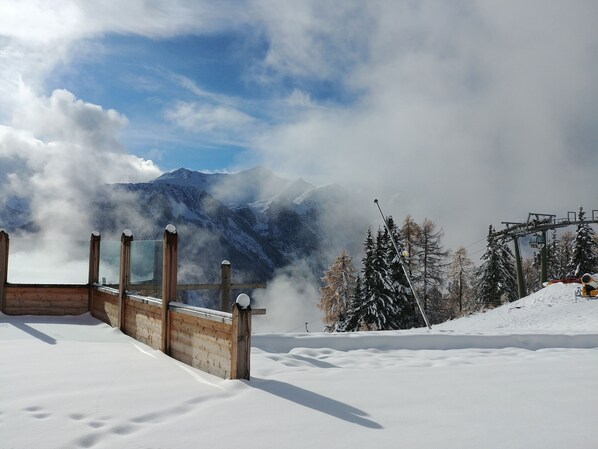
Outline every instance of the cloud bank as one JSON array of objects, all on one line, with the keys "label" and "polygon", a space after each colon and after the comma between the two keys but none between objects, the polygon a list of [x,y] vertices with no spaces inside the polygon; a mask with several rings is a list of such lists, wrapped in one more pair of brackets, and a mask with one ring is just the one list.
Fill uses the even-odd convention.
[{"label": "cloud bank", "polygon": [[42,234],[49,234],[53,237],[87,238],[91,230],[89,204],[96,194],[98,188],[105,183],[146,181],[160,175],[160,170],[153,163],[128,154],[118,142],[118,133],[127,120],[114,110],[105,110],[98,106],[78,100],[69,91],[57,90],[48,98],[23,93],[27,98],[14,113],[15,126],[0,126],[0,192],[5,200],[12,197],[28,199],[33,221],[41,228]]},{"label": "cloud bank", "polygon": [[[487,224],[526,219],[527,212],[539,210],[562,215],[582,204],[588,209],[598,207],[592,186],[598,156],[596,127],[598,89],[596,85],[598,32],[592,24],[598,9],[592,2],[525,2],[416,2],[370,2],[363,10],[357,48],[367,48],[367,54],[347,68],[340,81],[360,94],[355,102],[323,110],[306,110],[301,116],[262,135],[254,146],[262,161],[270,161],[279,171],[311,176],[311,180],[349,184],[380,198],[388,212],[399,218],[411,213],[418,221],[428,216],[444,228],[449,245],[469,244],[485,234]],[[328,74],[327,57],[311,58],[322,66],[310,70]],[[318,24],[327,15],[314,15],[304,21]],[[336,51],[343,51],[341,45],[328,45]],[[288,24],[279,23],[278,28],[286,30]],[[336,29],[334,20],[325,28]],[[272,29],[272,41],[280,36]]]},{"label": "cloud bank", "polygon": [[[45,79],[58,64],[68,64],[72,55],[101,49],[106,35],[140,36],[157,40],[183,35],[244,34],[249,45],[259,40],[264,51],[249,54],[243,81],[259,87],[265,99],[259,101],[220,95],[185,80],[188,98],[177,98],[163,106],[161,117],[205,144],[212,140],[242,146],[247,150],[228,170],[262,164],[285,176],[301,177],[318,184],[350,184],[367,198],[379,198],[387,213],[401,218],[410,213],[419,222],[426,216],[444,228],[448,247],[470,244],[485,235],[488,223],[524,219],[529,211],[563,214],[583,204],[586,209],[598,208],[592,189],[598,157],[597,107],[598,33],[594,23],[598,8],[595,2],[580,0],[569,2],[531,0],[527,2],[455,1],[293,1],[251,0],[239,2],[178,1],[80,2],[74,0],[51,3],[30,1],[0,4],[0,46],[0,92],[5,100],[0,107],[4,139],[27,148],[24,153],[73,154],[61,168],[4,149],[4,161],[22,165],[32,177],[25,184],[42,183],[44,170],[54,170],[63,177],[81,163],[101,155],[102,162],[122,160],[129,171],[101,175],[107,178],[143,179],[157,172],[157,167],[118,148],[119,134],[127,120],[120,114],[69,96],[67,91],[45,92]],[[3,165],[5,184],[14,189],[22,187],[7,163]],[[376,208],[366,203],[356,205],[376,224]],[[62,182],[73,186],[98,176],[85,174]],[[179,84],[186,78],[175,74]]]}]

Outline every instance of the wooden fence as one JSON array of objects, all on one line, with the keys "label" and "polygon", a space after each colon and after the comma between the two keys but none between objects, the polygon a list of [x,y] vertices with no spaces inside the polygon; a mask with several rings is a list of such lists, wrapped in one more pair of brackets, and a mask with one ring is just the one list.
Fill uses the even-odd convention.
[{"label": "wooden fence", "polygon": [[[0,230],[0,309],[4,314],[15,315],[31,314],[40,315],[74,315],[89,312],[98,319],[114,327],[118,327],[122,332],[143,343],[189,365],[223,378],[250,379],[251,307],[243,308],[234,303],[231,311],[218,311],[190,306],[177,302],[177,271],[178,235],[174,226],[168,225],[163,234],[162,299],[134,294],[126,291],[130,281],[131,244],[134,235],[126,229],[121,237],[119,286],[115,288],[99,285],[101,237],[96,231],[90,236],[89,281],[87,285],[53,285],[11,284],[7,283],[9,236],[4,230]],[[230,276],[228,276],[221,293],[221,307],[230,304]],[[257,288],[263,285],[246,284]],[[230,264],[226,264],[230,274]]]}]

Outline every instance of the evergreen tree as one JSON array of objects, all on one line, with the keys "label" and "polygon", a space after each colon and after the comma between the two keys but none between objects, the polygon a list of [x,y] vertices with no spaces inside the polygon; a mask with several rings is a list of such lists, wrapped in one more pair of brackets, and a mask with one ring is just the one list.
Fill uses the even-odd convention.
[{"label": "evergreen tree", "polygon": [[349,257],[344,250],[335,260],[325,273],[322,279],[324,286],[320,289],[321,295],[320,301],[318,307],[325,312],[323,320],[326,330],[330,331],[337,330],[340,323],[344,321],[346,313],[350,303],[351,295],[355,287],[355,275],[356,271],[354,267],[350,255]]},{"label": "evergreen tree", "polygon": [[515,266],[514,255],[504,240],[499,240],[498,242],[500,261],[500,266],[501,282],[500,286],[503,299],[510,302],[513,302],[519,299],[517,283],[517,276]]},{"label": "evergreen tree", "polygon": [[[418,311],[414,295],[409,286],[409,283],[401,265],[401,261],[394,247],[390,238],[390,234],[385,230],[384,235],[384,239],[386,247],[386,256],[389,268],[389,282],[392,297],[398,308],[395,320],[395,329],[406,329],[423,326],[424,322]],[[403,237],[397,227],[392,217],[387,217],[387,224],[394,239],[399,246],[400,251],[403,249],[404,243]]]},{"label": "evergreen tree", "polygon": [[376,238],[375,243],[372,239],[372,247],[366,249],[366,257],[364,260],[364,305],[361,319],[363,324],[367,330],[383,330],[392,328],[392,316],[395,312],[392,309],[392,299],[388,290],[386,283],[388,276],[388,267],[385,255],[385,245],[382,232],[379,228]]},{"label": "evergreen tree", "polygon": [[[598,245],[594,237],[594,232],[589,223],[580,223],[577,227],[575,238],[573,245],[573,252],[569,267],[569,274],[573,276],[579,277],[586,273],[594,273],[598,268]],[[578,221],[585,221],[585,212],[581,206],[578,215]]]},{"label": "evergreen tree", "polygon": [[551,279],[561,279],[569,276],[569,266],[573,252],[573,244],[575,237],[573,233],[569,231],[563,233],[559,239],[557,239],[552,260]]},{"label": "evergreen tree", "polygon": [[[558,279],[557,271],[558,273],[558,258],[557,260],[558,252],[558,240],[556,230],[553,230],[552,235],[551,233],[550,243],[547,242],[548,246],[548,265],[547,269],[548,279]],[[536,269],[538,267],[534,264]]]},{"label": "evergreen tree", "polygon": [[467,254],[467,250],[463,247],[459,247],[452,255],[448,271],[448,286],[447,305],[449,318],[456,318],[474,310],[474,295],[473,286],[475,281],[474,276],[475,271],[473,263]]},{"label": "evergreen tree", "polygon": [[513,263],[513,255],[505,243],[494,236],[493,228],[490,224],[487,240],[487,248],[485,253],[482,257],[483,263],[476,272],[478,279],[477,301],[483,308],[493,308],[501,304],[504,300],[513,301],[517,299],[517,292],[516,275]]},{"label": "evergreen tree", "polygon": [[[418,317],[415,312],[414,298],[402,269],[389,233],[385,226],[383,231],[379,228],[375,240],[369,228],[364,244],[365,255],[362,261],[362,270],[355,287],[350,305],[345,319],[339,329],[348,331],[363,330],[389,330],[413,327],[419,325]],[[393,220],[391,216],[387,220],[387,225],[396,241],[400,244],[400,235]]]},{"label": "evergreen tree", "polygon": [[343,332],[353,332],[361,330],[361,323],[360,318],[362,314],[362,307],[364,303],[364,299],[362,287],[362,280],[360,275],[358,275],[355,281],[355,285],[351,297],[348,308],[343,320],[339,322],[337,330]]}]

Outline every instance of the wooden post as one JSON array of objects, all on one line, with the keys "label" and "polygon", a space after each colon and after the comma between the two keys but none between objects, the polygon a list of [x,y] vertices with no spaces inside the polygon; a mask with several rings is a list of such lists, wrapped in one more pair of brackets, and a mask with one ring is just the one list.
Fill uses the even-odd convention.
[{"label": "wooden post", "polygon": [[232,332],[233,330],[231,349],[231,370],[230,379],[250,379],[250,364],[251,342],[251,307],[243,308],[236,302],[233,306],[233,311]]},{"label": "wooden post", "polygon": [[6,307],[6,290],[7,282],[8,266],[9,244],[9,235],[4,229],[0,229],[0,311],[4,314]]},{"label": "wooden post", "polygon": [[178,235],[175,225],[169,224],[164,231],[163,240],[163,259],[162,282],[162,295],[161,340],[160,351],[169,354],[170,336],[169,302],[177,299],[177,274],[178,252]]},{"label": "wooden post", "polygon": [[93,300],[94,284],[99,282],[100,248],[101,237],[98,231],[93,231],[90,240],[89,263],[88,285],[89,283],[88,303],[89,311],[93,314]]},{"label": "wooden post", "polygon": [[133,234],[129,229],[125,229],[121,236],[120,261],[119,288],[119,330],[120,328],[123,332],[125,328],[125,303],[126,291],[129,285],[131,269],[131,243],[133,240]]},{"label": "wooden post", "polygon": [[231,265],[228,260],[224,260],[221,264],[221,277],[220,300],[220,310],[226,312],[231,312]]}]

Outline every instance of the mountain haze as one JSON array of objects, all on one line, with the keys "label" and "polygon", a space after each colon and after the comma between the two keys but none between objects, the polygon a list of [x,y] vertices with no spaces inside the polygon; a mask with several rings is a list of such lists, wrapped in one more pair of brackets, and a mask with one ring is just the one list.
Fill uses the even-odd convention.
[{"label": "mountain haze", "polygon": [[221,261],[227,259],[233,264],[233,282],[266,281],[272,278],[278,269],[300,262],[308,267],[316,279],[333,257],[355,243],[359,245],[367,224],[356,217],[349,219],[340,212],[350,195],[340,186],[315,187],[303,180],[286,180],[261,167],[257,167],[234,174],[204,173],[181,168],[165,174],[147,183],[116,184],[106,186],[95,201],[93,226],[103,234],[114,235],[129,227],[137,239],[160,239],[164,228],[169,223],[175,224],[180,234],[180,277],[183,282],[218,282]]}]

